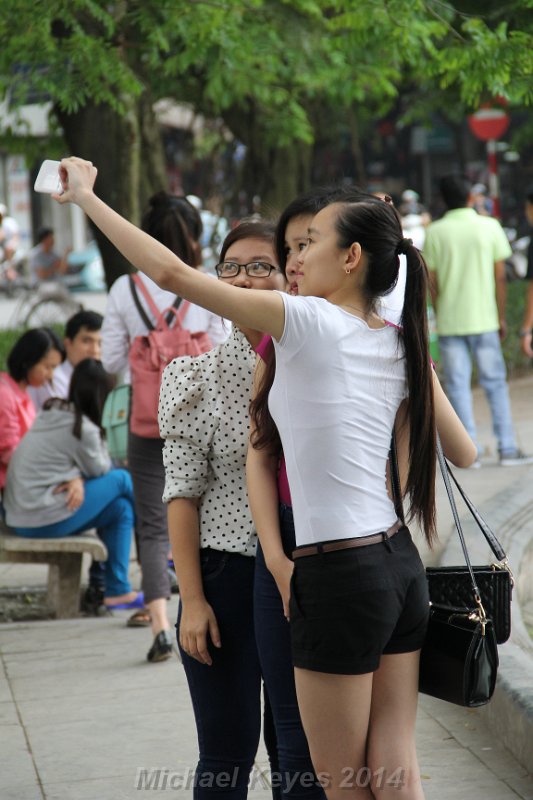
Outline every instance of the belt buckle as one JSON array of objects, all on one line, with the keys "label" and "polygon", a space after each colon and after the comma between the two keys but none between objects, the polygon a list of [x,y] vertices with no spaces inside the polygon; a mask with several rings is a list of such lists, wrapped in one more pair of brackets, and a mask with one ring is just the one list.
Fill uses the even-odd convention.
[{"label": "belt buckle", "polygon": [[388,531],[384,531],[382,535],[383,537],[383,542],[388,551],[388,552],[392,553],[392,546],[390,540],[390,535],[389,537]]}]

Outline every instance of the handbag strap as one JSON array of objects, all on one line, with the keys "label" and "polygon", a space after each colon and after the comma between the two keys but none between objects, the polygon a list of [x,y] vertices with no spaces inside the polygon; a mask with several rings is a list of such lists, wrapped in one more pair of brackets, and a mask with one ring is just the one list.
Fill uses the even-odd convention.
[{"label": "handbag strap", "polygon": [[[439,459],[439,465],[444,476],[443,463],[446,472],[451,478],[467,507],[484,536],[496,558],[510,571],[507,561],[507,556],[501,544],[487,523],[459,483],[444,456],[438,436],[437,441],[442,457],[442,463]],[[396,511],[399,517],[403,520],[403,508],[399,486],[399,476],[396,444],[394,434],[391,441],[391,480],[394,502]]]},{"label": "handbag strap", "polygon": [[448,463],[446,462],[448,472],[474,519],[487,541],[497,559],[505,564],[507,561],[507,556],[500,543],[495,535],[465,492],[457,480]]},{"label": "handbag strap", "polygon": [[436,447],[437,457],[446,490],[450,504],[455,524],[459,537],[465,560],[470,576],[474,593],[474,598],[477,604],[482,608],[480,592],[475,579],[462,528],[449,475],[449,469],[442,448],[438,433],[436,439]]},{"label": "handbag strap", "polygon": [[[449,468],[446,462],[439,437],[437,432],[436,441],[436,447],[437,457],[450,504],[454,521],[460,540],[465,560],[471,579],[474,597],[479,610],[480,620],[484,623],[486,619],[485,611],[482,605],[480,592],[475,579],[466,544],[449,476]],[[396,512],[403,521],[403,506],[400,483],[395,436],[393,431],[391,440],[390,459],[391,482],[394,502]]]},{"label": "handbag strap", "polygon": [[[136,290],[136,285],[140,289],[157,322],[164,313],[159,310],[145,285],[139,275],[133,275],[129,274],[129,280],[131,293],[135,304],[140,316],[148,330],[155,330],[155,326],[151,321],[143,308]],[[175,316],[175,311],[179,308],[182,303],[182,298],[177,296],[171,308],[169,307],[165,322],[168,328],[174,318],[180,324],[183,316],[186,312],[189,304],[187,300],[184,304],[185,309],[180,316]]]}]

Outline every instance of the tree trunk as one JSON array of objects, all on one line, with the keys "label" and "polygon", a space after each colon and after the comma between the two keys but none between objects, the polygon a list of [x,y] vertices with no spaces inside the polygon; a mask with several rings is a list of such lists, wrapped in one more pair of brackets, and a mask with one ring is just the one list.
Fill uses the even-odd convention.
[{"label": "tree trunk", "polygon": [[[148,95],[139,99],[130,97],[123,99],[127,106],[127,113],[122,117],[108,106],[88,103],[76,112],[69,115],[56,108],[56,115],[62,127],[69,150],[79,156],[93,161],[99,170],[96,187],[99,196],[116,211],[135,224],[139,224],[141,211],[152,193],[166,186],[163,150],[157,125]],[[99,231],[91,225],[102,256],[108,288],[120,275],[131,271],[131,265]]]},{"label": "tree trunk", "polygon": [[254,196],[259,196],[261,211],[264,216],[273,218],[278,215],[285,206],[299,194],[309,188],[311,173],[311,146],[302,142],[295,142],[285,146],[274,146],[267,134],[268,121],[252,106],[247,110],[235,107],[223,112],[224,120],[236,138],[247,147],[241,177],[241,184],[236,190],[244,190],[249,198],[251,211],[251,201]]},{"label": "tree trunk", "polygon": [[145,91],[139,99],[139,120],[141,141],[140,156],[140,169],[139,198],[141,214],[147,206],[149,199],[154,193],[161,190],[168,191],[168,181],[162,137],[161,128],[156,119],[153,109],[153,99],[150,91]]},{"label": "tree trunk", "polygon": [[350,105],[348,115],[352,153],[354,160],[356,176],[356,183],[361,186],[366,186],[367,180],[363,153],[361,145],[358,118],[354,107]]}]

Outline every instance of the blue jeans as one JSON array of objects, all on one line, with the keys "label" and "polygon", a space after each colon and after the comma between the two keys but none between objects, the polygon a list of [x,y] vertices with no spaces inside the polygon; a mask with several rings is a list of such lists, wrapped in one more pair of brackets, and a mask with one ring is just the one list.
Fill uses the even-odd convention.
[{"label": "blue jeans", "polygon": [[[325,800],[325,794],[315,776],[298,708],[291,655],[290,626],[284,615],[282,601],[274,579],[266,565],[260,545],[258,545],[256,564],[254,594],[255,633],[263,677],[271,705],[278,745],[279,773],[283,798]],[[286,555],[290,557],[295,546],[294,522],[291,507],[280,505],[280,522],[283,547]]]},{"label": "blue jeans", "polygon": [[477,444],[471,389],[472,357],[476,362],[480,386],[484,389],[491,411],[494,435],[497,439],[500,455],[514,455],[517,449],[513,427],[505,364],[502,353],[498,331],[474,335],[462,336],[439,336],[439,345],[447,395],[455,410],[472,439]]},{"label": "blue jeans", "polygon": [[79,533],[95,527],[108,550],[108,559],[105,563],[105,597],[112,597],[131,592],[131,585],[128,578],[129,561],[134,520],[132,481],[129,472],[123,469],[114,469],[100,477],[88,479],[84,482],[85,492],[84,502],[77,511],[67,518],[57,523],[37,527],[13,528],[18,535],[29,538],[50,538],[67,536]]},{"label": "blue jeans", "polygon": [[[253,589],[255,558],[208,548],[200,549],[200,555],[204,593],[215,614],[220,631],[221,649],[215,648],[209,640],[208,645],[213,661],[210,667],[192,658],[179,647],[192,700],[196,723],[199,747],[199,760],[196,768],[193,800],[203,800],[223,795],[225,800],[245,800],[248,793],[248,783],[259,743],[261,727],[261,674],[253,627]],[[275,743],[266,734],[274,731],[265,718],[265,743],[272,761],[276,753]],[[182,608],[180,602],[177,625],[178,647]]]}]

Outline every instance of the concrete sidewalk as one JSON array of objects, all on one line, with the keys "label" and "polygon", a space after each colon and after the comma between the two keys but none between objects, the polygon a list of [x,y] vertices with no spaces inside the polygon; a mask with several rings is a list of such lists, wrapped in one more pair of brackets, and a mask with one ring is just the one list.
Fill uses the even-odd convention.
[{"label": "concrete sidewalk", "polygon": [[[149,631],[126,628],[127,612],[115,612],[114,616],[97,619],[29,622],[0,625],[0,800],[126,800],[147,792],[183,799],[192,795],[191,781],[197,755],[195,727],[183,670],[176,658],[157,665],[144,661],[151,639]],[[485,724],[484,711],[466,710],[421,696],[417,730],[420,766],[427,800],[533,800],[533,779]],[[480,424],[480,440],[489,448],[481,470],[462,470],[459,477],[464,487],[481,511],[506,492],[506,513],[510,518],[520,512],[515,503],[524,504],[524,492],[514,488],[533,480],[533,467],[503,468],[497,466],[488,416],[482,396],[476,391],[476,411]],[[533,377],[512,383],[513,410],[521,447],[533,451]],[[42,566],[0,564],[0,586],[44,586],[46,574]],[[439,487],[439,530],[442,542],[436,554],[423,553],[427,563],[435,563],[442,553],[454,548],[450,515]],[[266,773],[266,754],[261,747],[252,781],[251,800],[266,800],[271,796]],[[169,610],[171,620],[176,618],[177,600],[173,596]],[[132,576],[136,586],[139,580],[137,568],[132,563]],[[533,674],[521,674],[523,681],[531,686]]]},{"label": "concrete sidewalk", "polygon": [[[3,673],[0,677],[1,774],[0,797],[4,800],[123,800],[142,796],[159,794],[180,800],[191,796],[190,783],[196,760],[196,734],[184,673],[176,659],[152,666],[143,660],[148,643],[146,631],[126,628],[127,611],[110,618],[5,625],[1,632]],[[419,758],[427,800],[524,800],[533,798],[533,782],[526,772],[488,732],[478,712],[469,711],[422,697],[418,721]],[[250,800],[267,800],[271,795],[261,775],[266,766],[266,757],[261,747]]]}]

